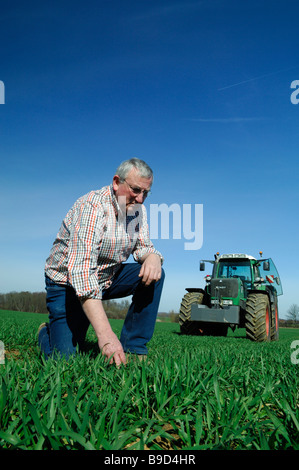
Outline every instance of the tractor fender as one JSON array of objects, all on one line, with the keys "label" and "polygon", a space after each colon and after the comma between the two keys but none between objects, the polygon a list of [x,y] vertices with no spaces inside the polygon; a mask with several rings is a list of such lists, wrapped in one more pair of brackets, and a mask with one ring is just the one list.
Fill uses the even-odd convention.
[{"label": "tractor fender", "polygon": [[205,294],[205,290],[201,288],[186,288],[185,290],[188,292],[196,292]]}]

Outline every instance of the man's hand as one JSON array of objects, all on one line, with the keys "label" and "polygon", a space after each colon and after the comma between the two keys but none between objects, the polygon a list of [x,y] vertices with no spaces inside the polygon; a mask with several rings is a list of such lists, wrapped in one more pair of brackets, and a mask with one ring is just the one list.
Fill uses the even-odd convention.
[{"label": "man's hand", "polygon": [[100,335],[98,341],[99,347],[102,353],[106,357],[110,364],[114,363],[119,366],[126,363],[126,357],[121,344],[116,335],[111,331],[111,333],[107,335],[107,334]]},{"label": "man's hand", "polygon": [[82,307],[91,324],[94,329],[98,339],[98,345],[103,355],[109,360],[109,364],[115,363],[118,367],[121,363],[126,364],[126,357],[121,344],[117,337],[112,330],[108,319],[103,307],[101,300],[93,299],[86,299],[82,301]]},{"label": "man's hand", "polygon": [[160,280],[162,271],[161,266],[161,260],[159,255],[152,253],[146,256],[142,261],[142,266],[139,275],[142,279],[142,282],[147,286],[148,286],[153,282]]}]

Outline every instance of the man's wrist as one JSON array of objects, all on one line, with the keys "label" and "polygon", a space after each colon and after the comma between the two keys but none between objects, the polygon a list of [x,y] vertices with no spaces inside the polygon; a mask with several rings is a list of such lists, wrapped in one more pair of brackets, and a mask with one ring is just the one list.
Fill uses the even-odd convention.
[{"label": "man's wrist", "polygon": [[158,253],[152,253],[158,257],[161,263],[162,266],[163,263],[163,257]]}]

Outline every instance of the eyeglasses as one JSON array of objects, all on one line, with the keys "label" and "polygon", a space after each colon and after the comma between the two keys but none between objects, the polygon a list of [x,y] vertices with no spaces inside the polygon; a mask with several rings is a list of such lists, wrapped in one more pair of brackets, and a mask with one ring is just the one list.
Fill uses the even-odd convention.
[{"label": "eyeglasses", "polygon": [[131,190],[136,196],[142,193],[143,193],[144,198],[145,198],[151,194],[151,191],[149,190],[142,190],[141,188],[137,187],[133,187],[125,180],[124,180],[127,184]]}]

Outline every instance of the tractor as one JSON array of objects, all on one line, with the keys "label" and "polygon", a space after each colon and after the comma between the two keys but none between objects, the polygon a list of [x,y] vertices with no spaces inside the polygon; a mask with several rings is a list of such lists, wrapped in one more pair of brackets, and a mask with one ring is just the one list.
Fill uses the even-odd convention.
[{"label": "tractor", "polygon": [[206,285],[204,289],[200,288],[186,288],[186,293],[181,302],[179,316],[180,334],[193,335],[226,336],[230,327],[233,331],[237,328],[245,328],[247,338],[257,342],[274,341],[279,339],[278,318],[278,302],[277,297],[283,293],[279,276],[276,268],[271,258],[262,260],[262,252],[260,252],[260,260],[246,254],[216,254],[213,260],[201,260],[200,265],[200,271],[205,271],[205,262],[213,265],[212,274],[205,276]]}]

